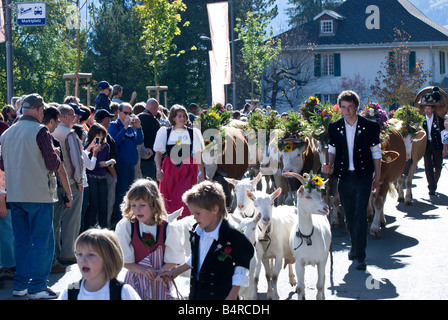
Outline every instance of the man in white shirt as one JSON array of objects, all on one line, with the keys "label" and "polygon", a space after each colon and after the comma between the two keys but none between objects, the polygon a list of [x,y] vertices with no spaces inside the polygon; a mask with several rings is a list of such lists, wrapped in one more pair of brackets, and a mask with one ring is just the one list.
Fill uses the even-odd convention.
[{"label": "man in white shirt", "polygon": [[322,166],[323,173],[335,173],[338,178],[338,189],[345,216],[346,227],[350,235],[351,247],[348,258],[356,263],[356,268],[360,270],[366,270],[366,255],[365,250],[367,242],[367,208],[371,192],[375,193],[379,192],[381,169],[381,149],[379,136],[380,130],[378,123],[366,119],[357,115],[360,101],[358,95],[352,91],[343,91],[338,98],[338,103],[344,118],[330,124],[328,129],[330,140],[329,145],[329,163]]}]

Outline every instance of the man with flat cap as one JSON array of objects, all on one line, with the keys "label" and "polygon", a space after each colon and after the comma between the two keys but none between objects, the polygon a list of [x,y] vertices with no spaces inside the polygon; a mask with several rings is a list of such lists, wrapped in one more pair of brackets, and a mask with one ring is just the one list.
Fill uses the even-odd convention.
[{"label": "man with flat cap", "polygon": [[48,277],[51,271],[55,245],[53,230],[53,204],[57,201],[56,190],[56,172],[61,162],[59,157],[54,148],[51,136],[46,126],[41,124],[45,106],[43,98],[39,94],[34,93],[24,97],[22,105],[23,115],[16,123],[3,133],[0,139],[2,151],[2,157],[0,164],[5,173],[5,178],[7,193],[7,201],[10,205],[15,242],[16,274],[14,277],[13,296],[26,296],[30,299],[52,299],[57,298],[57,294],[47,287]]}]

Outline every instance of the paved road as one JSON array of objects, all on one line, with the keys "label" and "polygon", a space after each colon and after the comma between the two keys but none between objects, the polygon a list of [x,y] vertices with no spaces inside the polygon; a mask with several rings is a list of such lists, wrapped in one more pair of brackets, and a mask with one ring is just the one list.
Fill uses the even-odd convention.
[{"label": "paved road", "polygon": [[[448,169],[443,169],[437,196],[429,198],[426,186],[426,180],[421,161],[413,183],[414,206],[406,206],[389,197],[386,202],[385,210],[387,225],[383,230],[380,238],[369,237],[367,248],[367,260],[368,266],[366,271],[359,271],[351,266],[351,262],[347,259],[349,240],[344,228],[333,229],[333,264],[328,263],[326,271],[325,296],[327,300],[356,299],[370,300],[379,299],[448,299],[446,266],[448,262],[448,237],[446,233],[448,229]],[[80,274],[76,264],[68,267],[65,274],[51,274],[49,285],[56,291],[61,292],[68,284],[80,280]],[[282,269],[279,280],[279,295],[282,300],[297,299],[294,289],[289,285],[287,271]],[[315,284],[317,278],[315,267],[306,267],[306,298],[313,301],[316,295]],[[0,300],[18,300],[25,299],[12,297],[12,281],[6,281],[6,286],[0,290]],[[266,299],[266,282],[262,273],[260,280],[258,295],[259,299]],[[188,294],[187,278],[178,278],[178,285],[182,293]],[[123,270],[118,278],[124,278]],[[448,167],[447,158],[443,163]]]}]

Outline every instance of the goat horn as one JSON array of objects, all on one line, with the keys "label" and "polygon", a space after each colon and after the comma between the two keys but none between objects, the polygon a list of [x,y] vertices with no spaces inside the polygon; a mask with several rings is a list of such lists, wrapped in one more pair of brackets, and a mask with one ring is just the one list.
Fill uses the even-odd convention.
[{"label": "goat horn", "polygon": [[285,172],[284,175],[287,175],[292,176],[296,178],[304,185],[306,184],[304,177],[297,173],[293,172]]}]

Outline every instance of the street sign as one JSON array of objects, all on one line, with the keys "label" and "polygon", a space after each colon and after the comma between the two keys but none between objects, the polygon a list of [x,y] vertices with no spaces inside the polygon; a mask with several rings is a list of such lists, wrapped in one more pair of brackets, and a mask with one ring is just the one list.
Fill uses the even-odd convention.
[{"label": "street sign", "polygon": [[22,2],[16,4],[17,24],[20,26],[42,26],[46,24],[46,2]]}]

